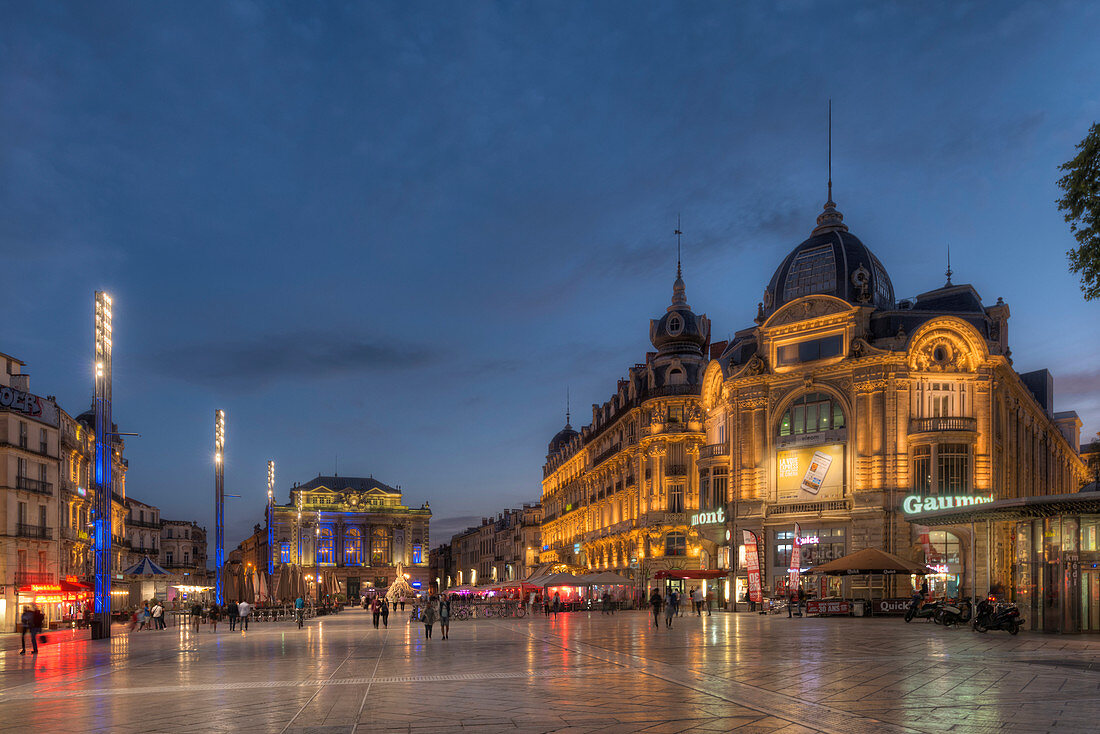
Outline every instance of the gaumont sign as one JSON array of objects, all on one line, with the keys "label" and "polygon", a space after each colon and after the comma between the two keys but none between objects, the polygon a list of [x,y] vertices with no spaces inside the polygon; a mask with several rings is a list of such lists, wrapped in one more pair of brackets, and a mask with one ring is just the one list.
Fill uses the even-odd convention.
[{"label": "gaumont sign", "polygon": [[58,409],[55,403],[28,392],[20,390],[7,386],[0,386],[0,409],[19,413],[26,417],[55,426],[59,423]]},{"label": "gaumont sign", "polygon": [[723,509],[721,508],[714,512],[705,512],[691,515],[691,525],[701,525],[720,524],[725,523],[726,517]]},{"label": "gaumont sign", "polygon": [[909,495],[902,501],[902,509],[906,515],[918,515],[922,513],[943,510],[952,509],[993,502],[993,495],[954,495],[932,496]]}]

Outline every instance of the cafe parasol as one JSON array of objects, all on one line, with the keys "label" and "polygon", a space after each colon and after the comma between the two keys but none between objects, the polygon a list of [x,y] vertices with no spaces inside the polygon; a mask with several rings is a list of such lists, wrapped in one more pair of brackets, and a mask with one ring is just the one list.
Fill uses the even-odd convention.
[{"label": "cafe parasol", "polygon": [[933,573],[932,569],[921,563],[910,561],[877,548],[867,548],[812,568],[806,573],[839,576],[844,576],[868,574],[910,574],[923,575]]}]

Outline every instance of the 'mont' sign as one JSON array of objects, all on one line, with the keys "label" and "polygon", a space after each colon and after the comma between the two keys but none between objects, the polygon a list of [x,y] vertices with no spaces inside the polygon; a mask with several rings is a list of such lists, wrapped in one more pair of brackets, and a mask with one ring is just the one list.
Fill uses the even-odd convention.
[{"label": "'mont' sign", "polygon": [[696,526],[701,525],[724,524],[726,519],[724,509],[720,508],[716,511],[699,513],[691,515],[691,525]]},{"label": "'mont' sign", "polygon": [[928,512],[960,508],[993,502],[993,495],[947,495],[933,496],[909,495],[902,501],[902,511],[908,515],[917,515]]}]

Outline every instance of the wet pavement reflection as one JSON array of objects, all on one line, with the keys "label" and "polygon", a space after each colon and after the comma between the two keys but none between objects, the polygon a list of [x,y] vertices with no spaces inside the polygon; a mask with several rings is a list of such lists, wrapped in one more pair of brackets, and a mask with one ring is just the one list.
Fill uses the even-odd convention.
[{"label": "wet pavement reflection", "polygon": [[35,657],[0,651],[0,731],[204,732],[208,731],[337,732],[395,731],[654,732],[706,731],[781,732],[1005,732],[1093,731],[1100,716],[1100,641],[1089,637],[985,634],[889,619],[795,619],[745,614],[678,618],[671,630],[653,628],[643,612],[454,622],[449,640],[424,638],[423,627],[393,615],[389,629],[375,630],[361,609],[310,621],[302,631],[293,623],[258,624],[245,632],[174,629],[119,634],[108,642],[60,636]]}]

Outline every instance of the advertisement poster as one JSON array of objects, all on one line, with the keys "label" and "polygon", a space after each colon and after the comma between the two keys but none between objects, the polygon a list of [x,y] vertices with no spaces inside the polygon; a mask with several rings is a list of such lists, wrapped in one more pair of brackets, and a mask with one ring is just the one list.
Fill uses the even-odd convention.
[{"label": "advertisement poster", "polygon": [[799,523],[795,523],[794,537],[792,544],[791,558],[789,568],[789,588],[792,594],[799,588],[801,561],[801,531]]},{"label": "advertisement poster", "polygon": [[760,569],[760,560],[757,543],[757,536],[751,531],[743,530],[744,547],[746,548],[746,559],[750,600],[760,604],[763,600],[762,584]]},{"label": "advertisement poster", "polygon": [[777,452],[777,493],[779,501],[803,501],[839,498],[843,496],[844,482],[844,460],[845,448],[842,443],[823,446],[781,450]]}]

